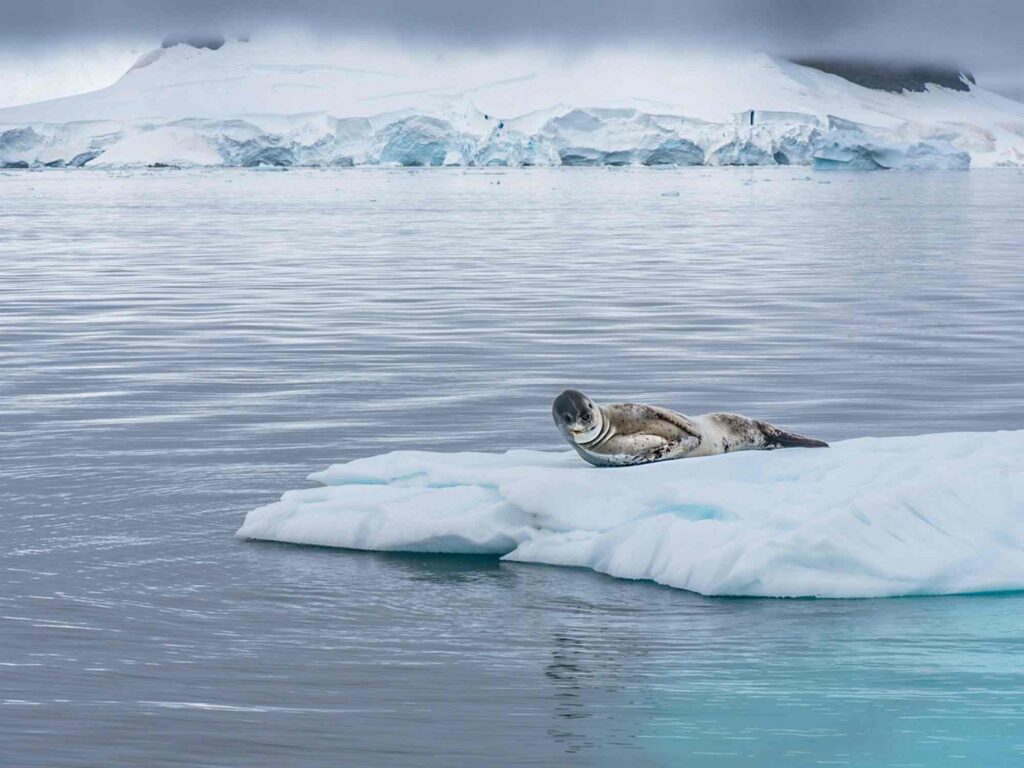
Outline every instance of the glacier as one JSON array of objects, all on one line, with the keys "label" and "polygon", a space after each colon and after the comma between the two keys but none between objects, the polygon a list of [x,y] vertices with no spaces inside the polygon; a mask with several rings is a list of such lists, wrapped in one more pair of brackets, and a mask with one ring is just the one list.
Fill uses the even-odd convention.
[{"label": "glacier", "polygon": [[829,121],[829,131],[816,142],[812,149],[813,164],[816,169],[827,170],[968,170],[972,159],[968,151],[958,149],[947,139],[943,137],[917,141],[899,141],[899,137],[885,130],[832,117]]},{"label": "glacier", "polygon": [[108,124],[39,124],[0,131],[0,167],[16,168],[82,166],[106,168],[160,166],[199,167],[317,167],[371,165],[410,167],[467,166],[757,166],[802,165],[823,169],[874,170],[967,170],[972,156],[943,138],[904,140],[900,133],[830,118],[820,124],[814,115],[799,115],[796,120],[746,126],[734,122],[717,124],[686,117],[650,114],[636,110],[576,109],[550,119],[533,135],[505,127],[504,123],[481,136],[466,132],[447,120],[420,114],[380,116],[339,120],[326,114],[293,116],[244,116],[227,120],[189,119],[162,124],[121,125],[112,130]]},{"label": "glacier", "polygon": [[589,568],[618,578],[646,580],[707,595],[850,598],[1024,590],[1024,431],[849,439],[822,451],[749,452],[613,469],[590,468],[571,452],[516,450],[500,453],[398,451],[335,465],[309,476],[321,486],[284,493],[280,501],[249,512],[237,534],[240,538],[378,551],[493,554],[509,561]]},{"label": "glacier", "polygon": [[446,166],[580,166],[800,165],[825,170],[921,170],[1024,165],[1024,106],[967,83],[960,89],[929,85],[924,91],[896,93],[871,90],[831,74],[763,54],[601,50],[569,56],[538,51],[447,52],[443,54],[354,44],[323,46],[297,42],[229,40],[215,49],[173,43],[142,56],[122,78],[104,90],[0,110],[0,168],[174,166],[229,167]]}]

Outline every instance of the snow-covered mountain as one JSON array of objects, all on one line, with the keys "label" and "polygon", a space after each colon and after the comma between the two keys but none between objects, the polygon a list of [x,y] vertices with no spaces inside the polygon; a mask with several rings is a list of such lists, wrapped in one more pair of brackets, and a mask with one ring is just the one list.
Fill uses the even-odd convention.
[{"label": "snow-covered mountain", "polygon": [[965,79],[954,88],[930,84],[921,92],[891,92],[864,87],[839,76],[763,54],[680,52],[620,49],[560,55],[538,50],[433,52],[359,43],[340,45],[235,39],[214,48],[170,43],[145,55],[114,85],[91,93],[0,110],[0,164],[8,167],[160,165],[641,165],[804,165],[863,168],[951,168],[1024,164],[1024,105],[986,91]]}]

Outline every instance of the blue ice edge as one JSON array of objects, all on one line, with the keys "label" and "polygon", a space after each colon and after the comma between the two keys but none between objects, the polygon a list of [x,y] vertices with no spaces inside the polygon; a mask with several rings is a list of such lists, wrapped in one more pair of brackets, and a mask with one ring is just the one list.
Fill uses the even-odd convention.
[{"label": "blue ice edge", "polygon": [[583,567],[620,578],[642,579],[707,595],[841,598],[998,592],[1024,589],[1024,430],[847,440],[828,449],[741,453],[616,469],[595,469],[570,452],[447,453],[400,451],[339,464],[309,476],[322,486],[286,492],[279,502],[250,511],[237,534],[241,538],[376,551],[493,554],[512,561]]}]

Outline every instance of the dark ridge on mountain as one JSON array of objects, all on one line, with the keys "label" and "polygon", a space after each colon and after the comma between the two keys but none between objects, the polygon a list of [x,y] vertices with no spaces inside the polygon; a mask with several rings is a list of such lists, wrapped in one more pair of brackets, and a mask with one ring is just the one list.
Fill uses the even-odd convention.
[{"label": "dark ridge on mountain", "polygon": [[959,91],[968,91],[975,80],[972,74],[953,67],[921,64],[905,64],[843,59],[811,58],[790,59],[793,63],[836,75],[856,84],[872,89],[897,93],[905,91],[924,92],[928,83]]},{"label": "dark ridge on mountain", "polygon": [[180,35],[169,35],[162,41],[161,48],[167,49],[180,44],[188,45],[198,49],[204,49],[216,50],[222,47],[225,43],[225,39],[223,35],[206,35],[182,34]]}]

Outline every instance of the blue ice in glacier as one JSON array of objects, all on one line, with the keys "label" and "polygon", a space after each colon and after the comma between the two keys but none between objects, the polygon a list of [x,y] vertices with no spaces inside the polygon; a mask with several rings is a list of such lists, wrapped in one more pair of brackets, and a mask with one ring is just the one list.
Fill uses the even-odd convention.
[{"label": "blue ice in glacier", "polygon": [[35,167],[50,165],[116,167],[160,164],[186,166],[300,166],[323,167],[343,165],[464,166],[599,165],[603,166],[772,165],[811,165],[823,169],[967,169],[972,156],[951,143],[961,132],[905,123],[889,130],[831,117],[826,128],[816,115],[748,110],[723,123],[623,108],[576,108],[552,115],[540,122],[529,117],[507,121],[473,113],[447,119],[403,111],[367,117],[336,118],[324,113],[297,115],[264,115],[225,119],[191,118],[166,122],[147,120],[136,122],[89,121],[71,124],[43,124],[0,130],[0,165]]},{"label": "blue ice in glacier", "polygon": [[425,166],[464,165],[467,148],[471,151],[472,143],[464,139],[448,121],[422,116],[413,116],[391,124],[376,138],[381,147],[379,153],[379,162],[385,164],[396,164],[404,166]]},{"label": "blue ice in glacier", "polygon": [[893,132],[832,117],[828,132],[816,140],[812,152],[814,168],[821,170],[967,170],[971,163],[971,154],[957,148],[946,138],[911,139]]},{"label": "blue ice in glacier", "polygon": [[368,550],[494,554],[508,560],[590,568],[616,577],[648,580],[709,595],[857,597],[958,593],[1024,589],[1024,431],[852,439],[820,451],[753,452],[602,470],[582,463],[575,454],[519,450],[502,453],[395,452],[336,465],[310,476],[323,486],[286,492],[280,501],[250,512],[238,533],[239,537]]},{"label": "blue ice in glacier", "polygon": [[701,165],[704,161],[704,152],[699,143],[711,140],[723,126],[678,116],[649,114],[635,109],[575,109],[550,119],[542,127],[537,135],[556,149],[560,165]]}]

